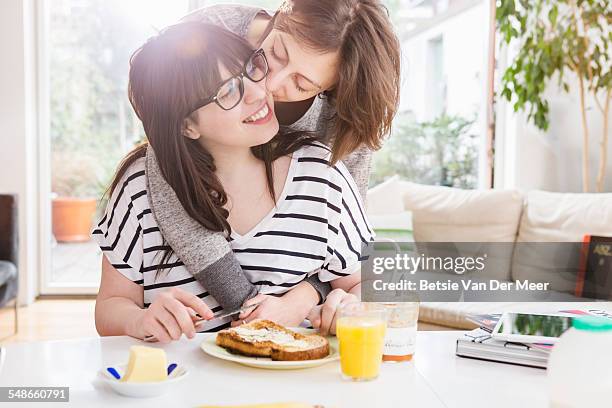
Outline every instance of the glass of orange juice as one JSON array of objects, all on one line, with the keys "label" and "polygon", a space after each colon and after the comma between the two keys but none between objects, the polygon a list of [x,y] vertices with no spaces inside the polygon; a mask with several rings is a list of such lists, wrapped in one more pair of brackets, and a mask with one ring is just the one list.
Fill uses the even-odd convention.
[{"label": "glass of orange juice", "polygon": [[339,306],[339,315],[336,325],[336,332],[339,343],[340,359],[343,378],[358,381],[365,381],[377,378],[379,373],[382,357],[386,325],[387,312],[383,305],[377,303],[361,302],[353,302]]}]

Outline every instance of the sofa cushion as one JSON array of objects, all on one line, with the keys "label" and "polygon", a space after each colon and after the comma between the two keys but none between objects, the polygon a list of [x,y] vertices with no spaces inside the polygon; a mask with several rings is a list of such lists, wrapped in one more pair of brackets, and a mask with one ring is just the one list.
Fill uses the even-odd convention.
[{"label": "sofa cushion", "polygon": [[580,248],[584,235],[593,235],[612,236],[612,194],[557,193],[540,191],[532,191],[527,194],[524,208],[521,218],[517,242],[572,242],[577,244],[543,246],[525,245],[518,244],[515,249],[512,265],[512,280],[528,280],[538,282],[549,282],[552,290],[569,293],[574,291],[576,273],[580,266]]},{"label": "sofa cushion", "polygon": [[612,193],[593,194],[571,193],[559,193],[539,191],[530,191],[526,196],[524,208],[521,218],[517,242],[582,242],[584,235],[595,235],[612,236]]},{"label": "sofa cushion", "polygon": [[17,280],[17,270],[14,264],[11,262],[0,260],[0,286],[4,285],[8,282],[12,280]]},{"label": "sofa cushion", "polygon": [[4,306],[8,302],[13,299],[15,299],[17,295],[18,279],[17,269],[15,265],[11,262],[0,260],[0,307]]},{"label": "sofa cushion", "polygon": [[366,207],[368,216],[377,216],[393,214],[404,212],[404,208],[402,200],[402,188],[399,176],[396,175],[381,183],[373,187],[367,191],[366,202]]},{"label": "sofa cushion", "polygon": [[403,183],[404,208],[413,213],[413,227],[416,240],[424,242],[515,242],[522,206],[522,195],[516,190],[465,190],[447,187],[422,185],[414,183]]},{"label": "sofa cushion", "polygon": [[[522,195],[516,190],[465,190],[436,186],[429,186],[406,182],[402,182],[404,205],[406,209],[412,212],[413,233],[415,241],[419,243],[436,242],[456,242],[456,255],[477,257],[485,254],[496,262],[487,263],[486,278],[504,280],[510,280],[511,275],[510,270],[512,258],[513,245],[486,245],[486,243],[515,242],[522,206]],[[461,242],[479,242],[485,245],[460,245]]]}]

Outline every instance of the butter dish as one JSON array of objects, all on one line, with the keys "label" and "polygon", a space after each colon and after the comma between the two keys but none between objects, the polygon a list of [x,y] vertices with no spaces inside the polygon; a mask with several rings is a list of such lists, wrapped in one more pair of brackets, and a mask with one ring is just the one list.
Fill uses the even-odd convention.
[{"label": "butter dish", "polygon": [[165,380],[149,382],[130,382],[120,381],[125,374],[127,369],[127,364],[118,364],[109,366],[104,368],[99,371],[99,375],[104,383],[106,383],[117,393],[125,396],[142,398],[159,396],[165,393],[172,386],[186,377],[188,373],[185,367],[173,363],[168,366],[168,376]]}]

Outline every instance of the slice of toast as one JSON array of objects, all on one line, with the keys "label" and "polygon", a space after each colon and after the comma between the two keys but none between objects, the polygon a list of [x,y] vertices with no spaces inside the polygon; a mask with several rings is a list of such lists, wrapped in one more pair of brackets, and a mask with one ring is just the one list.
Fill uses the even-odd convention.
[{"label": "slice of toast", "polygon": [[317,334],[310,334],[306,335],[295,332],[268,320],[257,320],[237,327],[221,330],[216,336],[216,344],[234,353],[254,357],[268,357],[276,361],[298,361],[320,359],[329,355],[329,343],[326,338]]}]

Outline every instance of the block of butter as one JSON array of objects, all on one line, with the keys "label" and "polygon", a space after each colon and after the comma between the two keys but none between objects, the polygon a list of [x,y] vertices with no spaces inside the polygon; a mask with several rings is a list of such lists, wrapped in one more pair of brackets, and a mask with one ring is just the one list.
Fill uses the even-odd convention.
[{"label": "block of butter", "polygon": [[165,351],[162,349],[143,346],[131,346],[128,365],[124,375],[120,381],[127,382],[153,382],[162,381],[167,378],[167,360]]}]

